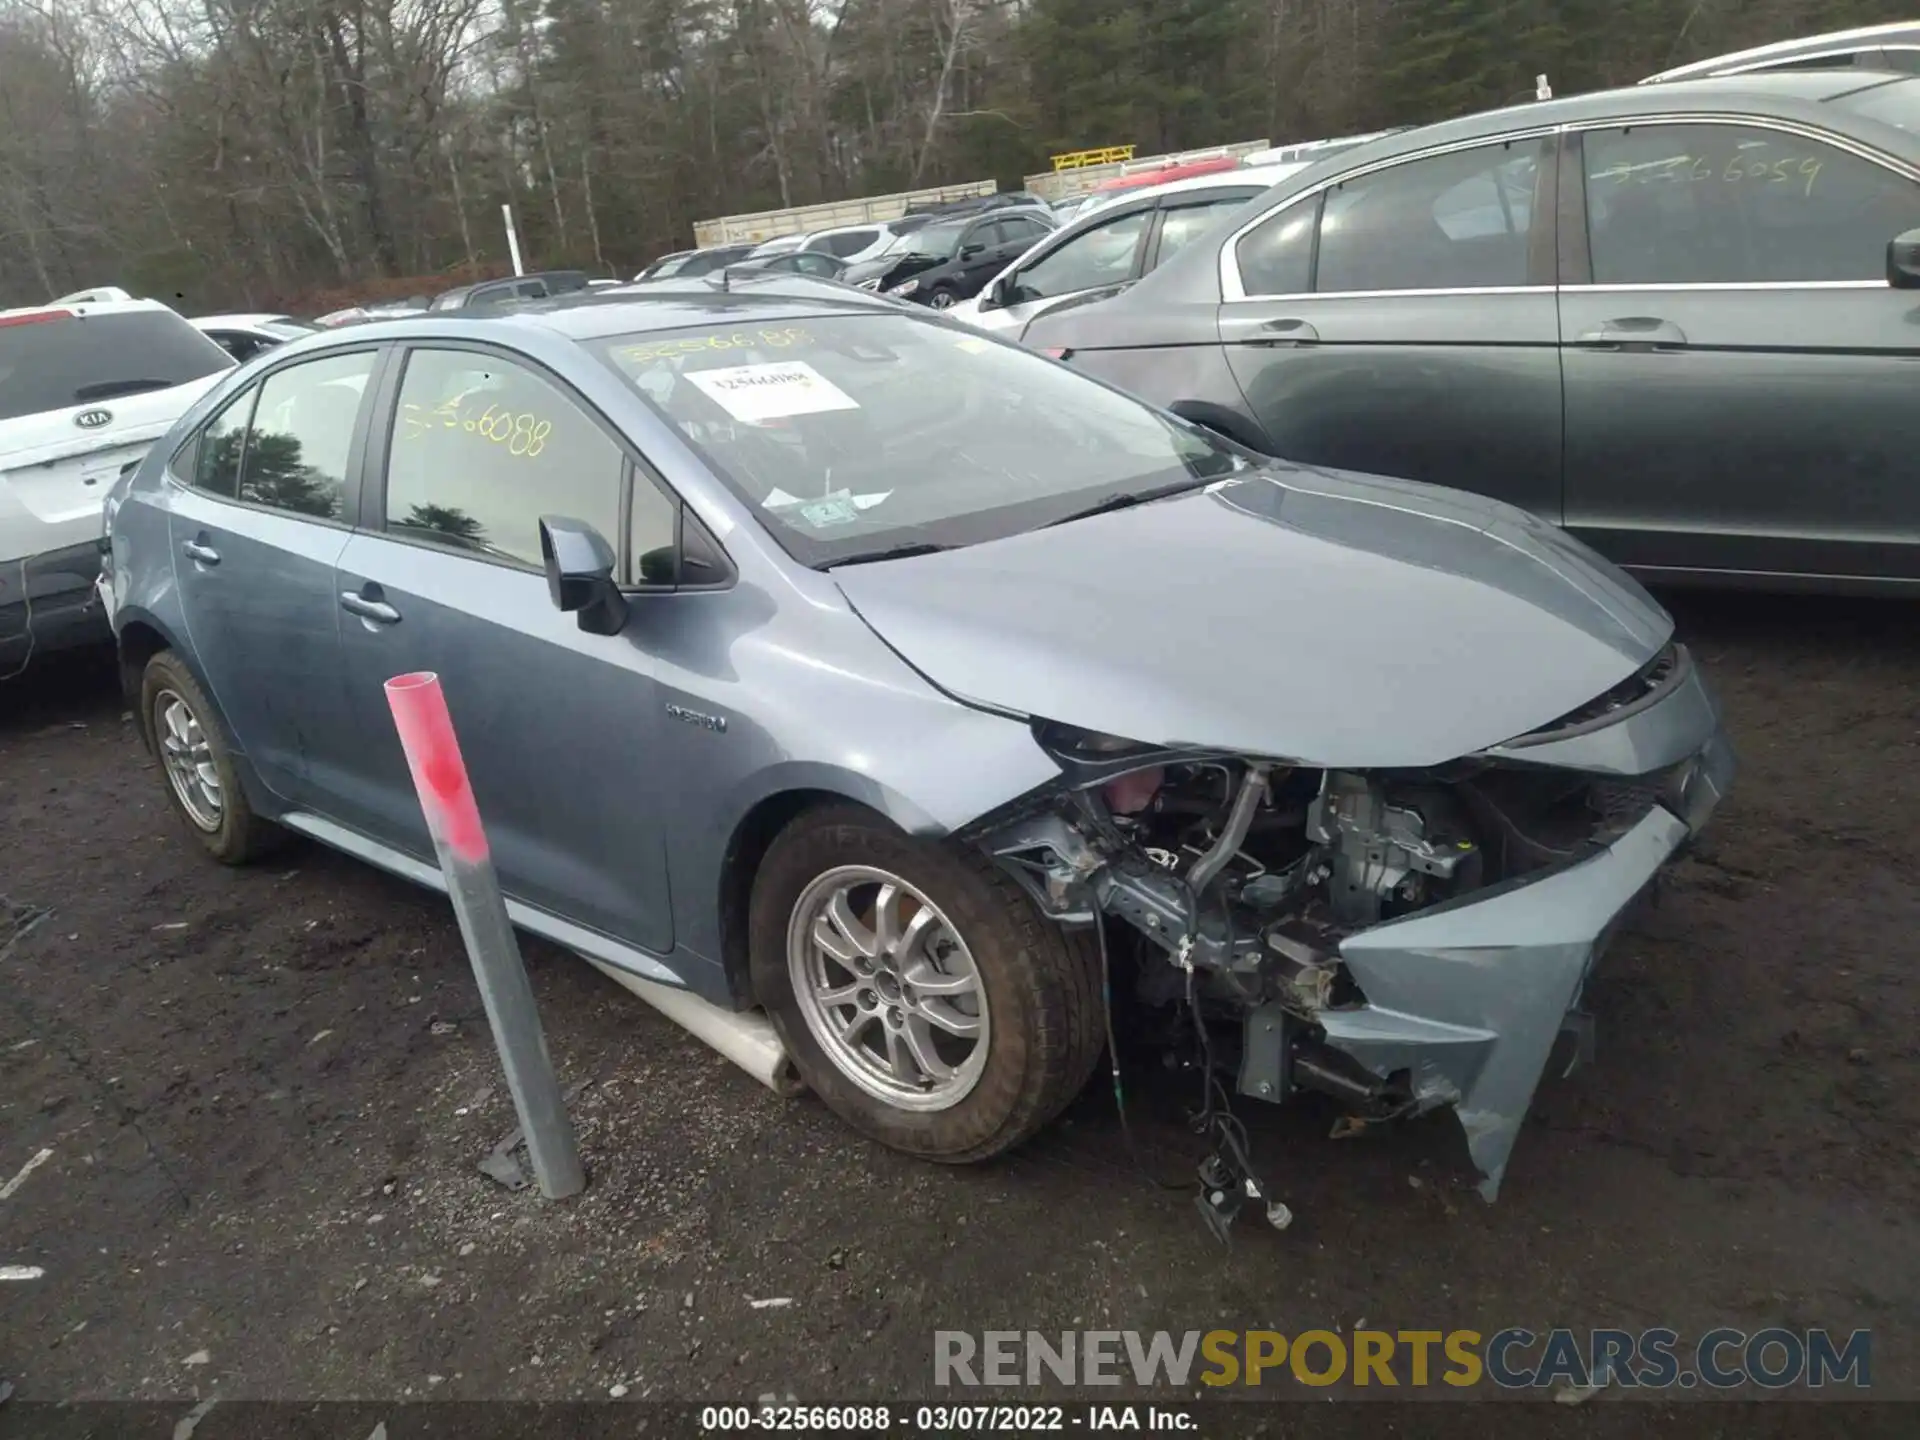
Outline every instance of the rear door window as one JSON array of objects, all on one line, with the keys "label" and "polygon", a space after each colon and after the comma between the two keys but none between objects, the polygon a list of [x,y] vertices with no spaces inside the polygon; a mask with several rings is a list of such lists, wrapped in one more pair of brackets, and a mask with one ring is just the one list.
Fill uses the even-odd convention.
[{"label": "rear door window", "polygon": [[1050,227],[1031,216],[1009,216],[1001,219],[1001,233],[1006,241],[1029,246],[1050,232]]},{"label": "rear door window", "polygon": [[349,457],[364,390],[377,356],[371,350],[319,358],[275,371],[261,385],[239,478],[238,498],[249,503],[319,519],[345,520]]},{"label": "rear door window", "polygon": [[1523,286],[1528,282],[1530,238],[1540,142],[1493,144],[1401,163],[1328,188],[1321,219],[1315,290],[1324,293],[1470,289]]},{"label": "rear door window", "polygon": [[233,362],[221,347],[170,310],[154,310],[58,315],[51,319],[0,324],[0,421],[71,408],[184,384],[229,368]]}]

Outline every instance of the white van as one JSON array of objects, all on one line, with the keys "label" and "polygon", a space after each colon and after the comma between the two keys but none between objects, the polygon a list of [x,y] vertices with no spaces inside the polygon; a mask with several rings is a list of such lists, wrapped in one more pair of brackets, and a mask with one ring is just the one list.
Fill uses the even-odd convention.
[{"label": "white van", "polygon": [[138,461],[215,379],[235,364],[225,350],[159,301],[92,297],[125,293],[93,291],[40,307],[0,311],[0,680],[18,674],[34,655],[110,637],[93,585],[99,572],[102,501],[123,468]]}]

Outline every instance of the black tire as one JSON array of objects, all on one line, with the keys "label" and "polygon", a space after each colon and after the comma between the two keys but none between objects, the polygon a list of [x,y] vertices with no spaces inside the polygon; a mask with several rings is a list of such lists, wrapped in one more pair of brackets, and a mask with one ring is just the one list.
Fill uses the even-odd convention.
[{"label": "black tire", "polygon": [[[253,812],[232,763],[230,744],[219,713],[187,666],[172,652],[163,650],[149,659],[142,674],[140,689],[140,720],[156,760],[160,783],[172,812],[213,857],[228,865],[243,865],[275,848],[286,834]],[[210,825],[192,812],[176,785],[168,765],[165,711],[177,701],[185,706],[198,726],[220,789],[217,823]]]},{"label": "black tire", "polygon": [[927,306],[936,310],[947,310],[958,302],[958,294],[949,288],[941,286],[929,290],[924,302]]},{"label": "black tire", "polygon": [[[803,814],[775,839],[756,876],[748,921],[753,985],[803,1079],[837,1115],[860,1132],[896,1150],[944,1163],[970,1163],[990,1158],[1019,1144],[1057,1116],[1083,1089],[1104,1048],[1104,1024],[1098,955],[1089,936],[1065,931],[1042,915],[1011,877],[971,847],[907,836],[872,812],[853,805],[833,805]],[[800,1007],[788,966],[787,932],[796,905],[814,879],[848,864],[878,867],[917,887],[950,921],[974,959],[990,1018],[986,1063],[969,1093],[945,1110],[917,1111],[888,1103],[854,1083],[820,1044]]]}]

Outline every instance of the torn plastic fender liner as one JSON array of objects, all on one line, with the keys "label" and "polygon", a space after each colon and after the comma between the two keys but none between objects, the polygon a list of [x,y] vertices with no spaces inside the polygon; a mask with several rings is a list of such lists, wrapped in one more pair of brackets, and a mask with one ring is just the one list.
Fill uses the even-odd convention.
[{"label": "torn plastic fender liner", "polygon": [[1409,916],[1350,936],[1340,944],[1341,955],[1369,1003],[1354,1008],[1327,1010],[1319,1017],[1328,1043],[1383,1078],[1397,1071],[1411,1072],[1415,1097],[1429,1104],[1451,1103],[1457,1111],[1487,1201],[1496,1197],[1514,1142],[1567,1011],[1575,1004],[1590,968],[1623,915],[1691,832],[1685,822],[1656,806],[1616,843],[1576,865],[1483,898]]}]

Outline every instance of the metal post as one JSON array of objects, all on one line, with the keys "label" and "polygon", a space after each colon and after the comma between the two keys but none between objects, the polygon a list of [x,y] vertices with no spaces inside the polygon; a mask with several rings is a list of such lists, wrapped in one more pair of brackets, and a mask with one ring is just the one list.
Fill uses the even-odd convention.
[{"label": "metal post", "polygon": [[501,207],[514,275],[519,276],[524,274],[521,253],[515,224],[510,203],[503,203]]},{"label": "metal post", "polygon": [[569,1198],[584,1189],[585,1181],[574,1135],[549,1055],[531,987],[519,953],[439,679],[432,671],[395,676],[384,687],[479,987],[540,1190],[549,1199]]}]

